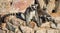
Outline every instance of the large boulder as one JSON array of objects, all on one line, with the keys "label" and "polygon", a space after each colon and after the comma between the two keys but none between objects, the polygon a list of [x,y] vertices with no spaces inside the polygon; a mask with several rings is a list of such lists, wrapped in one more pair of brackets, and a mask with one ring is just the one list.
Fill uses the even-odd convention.
[{"label": "large boulder", "polygon": [[4,15],[7,14],[12,13],[16,13],[20,12],[24,13],[27,7],[28,7],[35,2],[33,1],[35,0],[0,0],[0,14]]}]

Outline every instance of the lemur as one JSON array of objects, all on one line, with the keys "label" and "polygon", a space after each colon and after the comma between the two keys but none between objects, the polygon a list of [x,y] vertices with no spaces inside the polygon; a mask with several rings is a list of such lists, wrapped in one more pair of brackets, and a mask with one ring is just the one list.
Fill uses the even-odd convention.
[{"label": "lemur", "polygon": [[[57,24],[53,18],[46,12],[46,9],[42,9],[41,10],[40,5],[38,1],[39,0],[35,0],[38,2],[36,2],[38,5],[37,10],[40,22],[41,25],[43,22],[49,21],[47,22],[51,21],[52,22],[57,26]],[[42,22],[41,20],[42,18]]]}]

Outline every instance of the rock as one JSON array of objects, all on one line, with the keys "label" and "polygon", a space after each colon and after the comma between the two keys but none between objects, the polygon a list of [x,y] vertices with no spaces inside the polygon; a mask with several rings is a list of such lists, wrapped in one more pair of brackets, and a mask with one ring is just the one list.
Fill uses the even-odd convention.
[{"label": "rock", "polygon": [[21,33],[21,32],[18,27],[18,26],[13,25],[8,22],[7,25],[6,29],[7,28],[9,31],[8,32],[12,33],[10,32],[14,33],[12,32],[17,33]]},{"label": "rock", "polygon": [[23,33],[34,33],[34,30],[33,29],[26,26],[20,26],[21,29]]},{"label": "rock", "polygon": [[7,17],[6,16],[5,21],[10,23],[16,26],[25,25],[26,25],[26,22],[20,19],[15,16],[11,16],[13,15]]},{"label": "rock", "polygon": [[60,30],[58,29],[56,29],[56,33],[60,33]]},{"label": "rock", "polygon": [[1,27],[4,31],[6,27],[6,23],[2,23]]},{"label": "rock", "polygon": [[29,24],[30,27],[33,28],[37,27],[36,23],[33,21],[32,20]]},{"label": "rock", "polygon": [[14,27],[11,23],[7,22],[6,26],[7,24],[6,28],[9,30],[13,31],[14,33],[15,29],[15,25]]},{"label": "rock", "polygon": [[0,14],[7,14],[9,12],[11,5],[10,7],[10,2],[7,0],[0,0],[1,1],[0,4]]},{"label": "rock", "polygon": [[57,24],[57,29],[60,29],[60,23]]},{"label": "rock", "polygon": [[51,29],[47,30],[47,33],[55,33],[55,30],[54,29]]},{"label": "rock", "polygon": [[47,33],[59,33],[59,30],[55,29],[47,29]]},{"label": "rock", "polygon": [[35,0],[14,0],[13,2],[13,6],[15,9],[19,9],[20,12],[24,13],[27,7],[28,7],[35,2],[33,1]]},{"label": "rock", "polygon": [[44,7],[46,7],[46,2],[45,4],[44,0],[38,0],[39,3],[42,10]]},{"label": "rock", "polygon": [[50,24],[52,23],[49,22],[45,22],[47,23],[44,23],[40,26],[46,28],[50,28]]},{"label": "rock", "polygon": [[33,30],[37,30],[38,28],[37,24],[33,21],[30,22],[28,27],[32,28]]},{"label": "rock", "polygon": [[3,32],[0,28],[0,33],[4,33]]},{"label": "rock", "polygon": [[51,27],[53,28],[57,28],[55,24],[53,23],[51,23]]},{"label": "rock", "polygon": [[51,14],[53,9],[55,8],[55,0],[49,0],[47,7],[46,5],[46,10],[48,14]]},{"label": "rock", "polygon": [[36,33],[46,33],[46,29],[44,28],[40,28],[36,30]]},{"label": "rock", "polygon": [[9,31],[6,33],[13,33],[15,32]]},{"label": "rock", "polygon": [[[33,1],[35,0],[4,0],[6,1],[2,0],[0,2],[0,14],[4,14],[3,15],[11,13],[18,13],[19,12],[24,13],[27,7],[28,7],[35,2]],[[12,4],[11,5],[11,3],[12,3]]]}]

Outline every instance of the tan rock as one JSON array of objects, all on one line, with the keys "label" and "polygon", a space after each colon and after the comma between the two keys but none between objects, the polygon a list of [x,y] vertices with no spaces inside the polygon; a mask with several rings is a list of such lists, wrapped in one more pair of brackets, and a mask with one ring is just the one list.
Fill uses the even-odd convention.
[{"label": "tan rock", "polygon": [[57,29],[60,29],[60,23],[57,24]]},{"label": "tan rock", "polygon": [[47,33],[59,33],[59,30],[55,29],[47,29]]},{"label": "tan rock", "polygon": [[44,9],[42,8],[47,6],[46,5],[44,1],[45,0],[38,0],[40,5],[41,9]]},{"label": "tan rock", "polygon": [[55,8],[55,0],[49,0],[49,2],[46,8],[48,8],[46,10],[48,14],[51,14],[53,9]]},{"label": "tan rock", "polygon": [[45,22],[47,23],[44,23],[40,26],[46,28],[50,28],[50,22]]},{"label": "tan rock", "polygon": [[55,24],[53,23],[51,23],[51,27],[53,28],[57,28]]},{"label": "tan rock", "polygon": [[58,29],[54,30],[57,32],[55,33],[60,33],[60,30]]},{"label": "tan rock", "polygon": [[33,21],[30,22],[28,27],[32,28],[33,30],[37,30],[38,28],[37,24]]},{"label": "tan rock", "polygon": [[20,26],[20,27],[23,32],[24,33],[34,33],[34,30],[33,29],[26,26]]},{"label": "tan rock", "polygon": [[33,21],[32,20],[29,24],[30,27],[33,28],[37,27],[36,23]]},{"label": "tan rock", "polygon": [[2,23],[1,27],[4,31],[6,27],[6,23]]},{"label": "tan rock", "polygon": [[0,33],[4,33],[3,32],[0,28]]},{"label": "tan rock", "polygon": [[11,8],[11,4],[10,4],[12,0],[0,0],[0,16],[1,14],[4,15],[10,13]]},{"label": "tan rock", "polygon": [[[27,7],[34,3],[34,0],[14,0],[13,6],[15,7],[13,8],[19,9],[20,12],[24,13]],[[23,11],[22,12],[22,10],[23,10]]]},{"label": "tan rock", "polygon": [[5,21],[10,23],[16,26],[24,25],[25,26],[26,25],[25,21],[22,20],[18,18],[15,17],[17,16],[9,16],[5,18]]},{"label": "tan rock", "polygon": [[44,28],[40,28],[36,30],[36,33],[46,33],[46,29]]}]

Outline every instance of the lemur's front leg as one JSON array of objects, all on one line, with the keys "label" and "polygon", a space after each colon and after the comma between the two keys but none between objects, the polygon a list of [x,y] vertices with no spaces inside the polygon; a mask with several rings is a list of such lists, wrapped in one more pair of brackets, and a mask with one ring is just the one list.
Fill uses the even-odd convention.
[{"label": "lemur's front leg", "polygon": [[39,12],[35,11],[35,19],[38,27],[40,27],[42,23],[42,19],[40,17],[39,19],[38,13]]},{"label": "lemur's front leg", "polygon": [[26,24],[28,27],[30,20],[31,22],[30,16],[30,12],[29,11],[31,10],[27,9],[25,15]]}]

